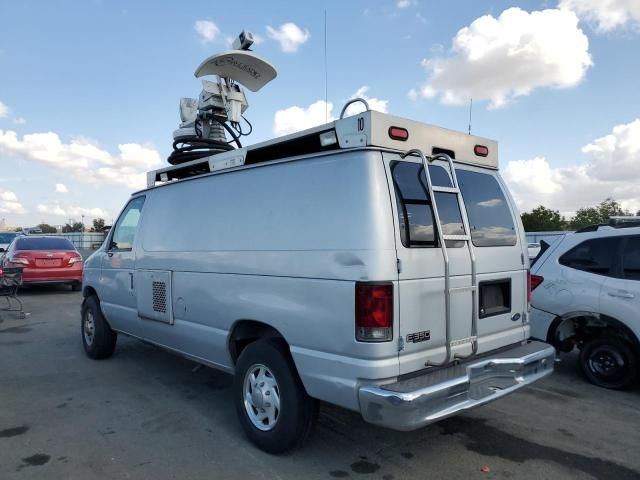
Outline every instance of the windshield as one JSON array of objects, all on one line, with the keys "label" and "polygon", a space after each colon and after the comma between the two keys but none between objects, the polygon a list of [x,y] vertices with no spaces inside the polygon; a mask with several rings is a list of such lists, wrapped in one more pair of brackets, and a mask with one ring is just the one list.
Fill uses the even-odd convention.
[{"label": "windshield", "polygon": [[0,233],[0,244],[8,244],[12,242],[13,240],[17,235],[16,233]]},{"label": "windshield", "polygon": [[74,246],[67,238],[47,237],[40,237],[30,238],[26,237],[17,239],[15,249],[19,250],[75,250]]}]

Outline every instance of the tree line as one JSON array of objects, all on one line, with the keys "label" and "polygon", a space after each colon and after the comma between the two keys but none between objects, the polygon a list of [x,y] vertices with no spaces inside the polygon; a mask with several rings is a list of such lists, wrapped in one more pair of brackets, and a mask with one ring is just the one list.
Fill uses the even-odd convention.
[{"label": "tree line", "polygon": [[[557,210],[553,210],[541,205],[535,208],[530,212],[521,213],[521,217],[525,230],[529,232],[540,231],[577,230],[590,225],[608,223],[611,216],[629,216],[634,214],[628,210],[623,209],[619,203],[611,198],[607,198],[596,206],[579,208],[574,217],[567,219]],[[635,214],[640,216],[640,210]]]},{"label": "tree line", "polygon": [[[75,222],[67,223],[61,227],[62,233],[81,232],[87,231],[94,232],[102,232],[105,226],[105,220],[101,218],[93,219],[93,226],[87,230],[85,226],[82,222]],[[57,228],[49,224],[45,223],[41,223],[36,226],[43,234],[57,233]],[[15,230],[18,231],[22,231],[22,226]]]}]

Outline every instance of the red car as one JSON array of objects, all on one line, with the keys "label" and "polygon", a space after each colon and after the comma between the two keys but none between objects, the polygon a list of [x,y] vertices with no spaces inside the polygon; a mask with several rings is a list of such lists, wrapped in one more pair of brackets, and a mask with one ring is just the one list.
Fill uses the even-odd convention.
[{"label": "red car", "polygon": [[65,238],[50,236],[20,236],[13,241],[3,256],[2,263],[3,267],[23,267],[23,284],[63,283],[70,284],[75,291],[79,290],[82,282],[83,268],[83,259],[71,242]]}]

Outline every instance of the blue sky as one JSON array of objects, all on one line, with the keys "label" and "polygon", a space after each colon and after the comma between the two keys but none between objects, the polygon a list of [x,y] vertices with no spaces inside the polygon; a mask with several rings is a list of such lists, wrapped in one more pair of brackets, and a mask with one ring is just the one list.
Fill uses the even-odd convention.
[{"label": "blue sky", "polygon": [[328,99],[336,116],[344,102],[359,90],[387,112],[465,132],[468,124],[468,97],[474,96],[473,133],[499,140],[501,168],[522,210],[541,203],[569,214],[581,206],[594,204],[611,194],[629,208],[639,210],[640,148],[640,9],[638,0],[565,0],[544,2],[388,0],[381,1],[269,2],[217,2],[33,1],[13,2],[0,2],[0,216],[8,225],[61,224],[68,220],[104,216],[109,223],[149,168],[162,165],[171,148],[172,132],[178,125],[177,104],[181,96],[197,96],[201,87],[192,72],[205,57],[227,48],[228,41],[246,27],[262,40],[254,50],[277,67],[278,77],[258,93],[247,92],[254,131],[248,142],[260,141],[287,130],[287,125],[311,125],[320,121],[309,106],[324,100],[323,17],[327,11]]}]

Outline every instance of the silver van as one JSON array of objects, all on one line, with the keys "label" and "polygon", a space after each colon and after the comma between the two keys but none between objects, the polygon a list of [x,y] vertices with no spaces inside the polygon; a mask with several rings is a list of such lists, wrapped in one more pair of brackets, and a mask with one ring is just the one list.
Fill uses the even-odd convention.
[{"label": "silver van", "polygon": [[147,189],[133,194],[102,247],[85,262],[82,313],[82,341],[89,358],[108,358],[114,350],[118,333],[132,336],[234,375],[234,400],[242,427],[251,441],[270,453],[287,451],[303,442],[316,418],[318,399],[361,413],[365,421],[399,430],[411,430],[496,399],[552,373],[555,351],[547,343],[529,341],[527,243],[516,208],[498,171],[497,142],[371,111],[365,112],[278,139],[149,172]]}]

